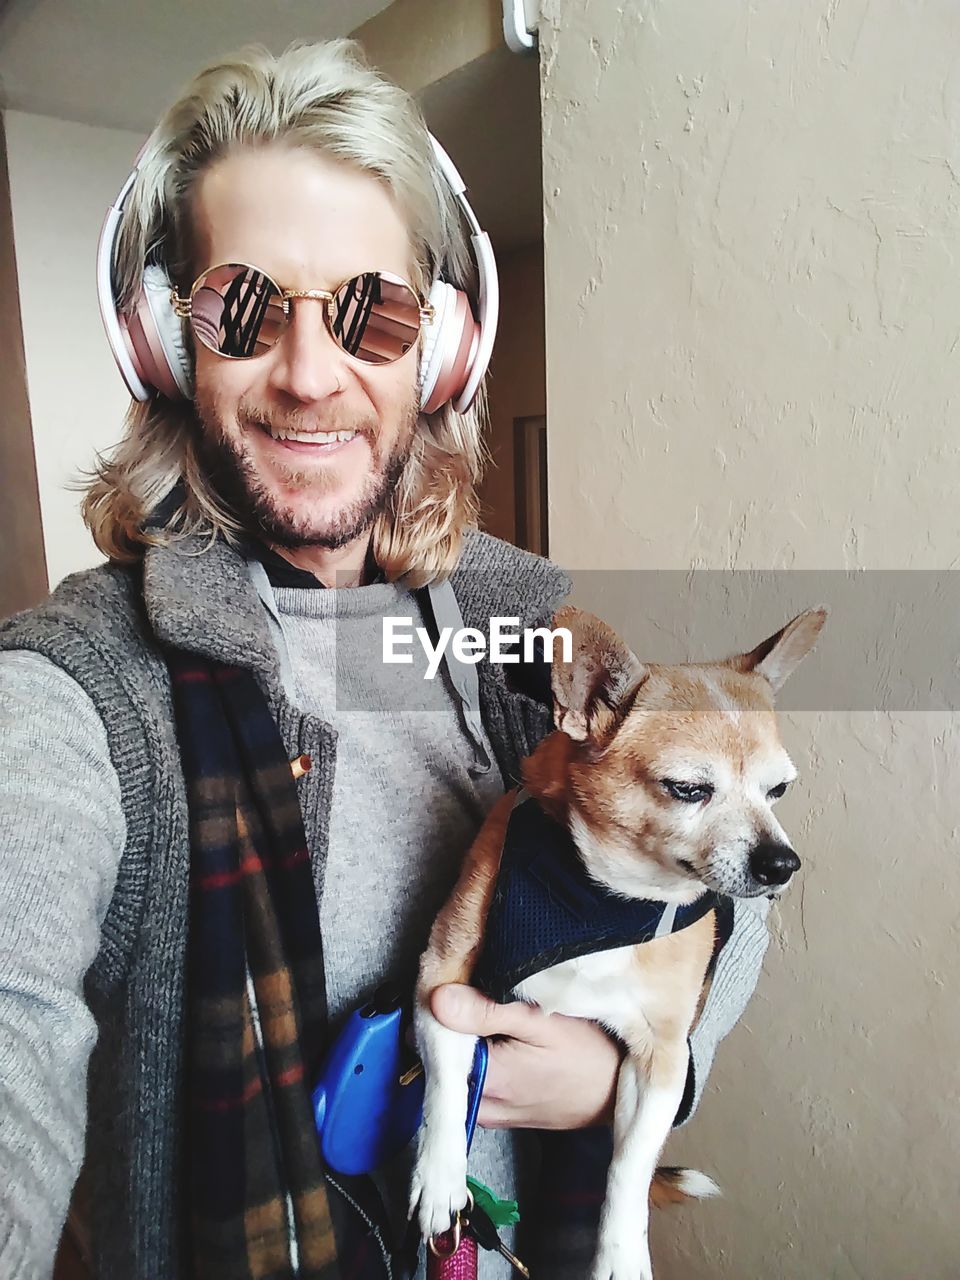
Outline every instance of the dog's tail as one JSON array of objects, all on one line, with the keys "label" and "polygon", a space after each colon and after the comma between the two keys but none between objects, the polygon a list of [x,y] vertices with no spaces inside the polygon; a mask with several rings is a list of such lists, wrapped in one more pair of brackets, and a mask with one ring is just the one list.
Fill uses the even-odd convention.
[{"label": "dog's tail", "polygon": [[667,1205],[685,1202],[691,1199],[700,1199],[718,1196],[722,1193],[716,1183],[704,1173],[689,1168],[660,1166],[656,1170],[650,1189],[650,1203],[655,1207],[663,1207]]}]

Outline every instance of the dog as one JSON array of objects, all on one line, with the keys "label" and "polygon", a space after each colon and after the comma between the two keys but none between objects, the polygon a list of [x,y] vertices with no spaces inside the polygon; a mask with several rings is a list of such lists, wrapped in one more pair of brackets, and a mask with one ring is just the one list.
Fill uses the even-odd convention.
[{"label": "dog", "polygon": [[[797,774],[778,734],[773,695],[812,648],[827,618],[824,608],[805,611],[752,651],[714,664],[642,664],[611,628],[590,614],[566,605],[551,623],[572,633],[572,662],[553,661],[551,672],[554,729],[522,764],[523,791],[510,791],[493,807],[469,851],[454,891],[437,918],[421,961],[414,1008],[414,1030],[425,1073],[425,1102],[409,1201],[425,1240],[445,1232],[467,1201],[464,1115],[475,1038],[441,1026],[430,1010],[430,994],[442,983],[469,983],[486,964],[492,908],[503,933],[502,854],[513,815],[554,827],[571,851],[557,899],[597,892],[614,912],[647,911],[647,927],[607,928],[603,949],[591,951],[571,933],[566,954],[535,938],[520,955],[511,954],[498,999],[517,998],[553,1012],[594,1020],[620,1039],[626,1050],[617,1084],[613,1126],[614,1145],[591,1280],[653,1280],[648,1239],[649,1202],[717,1194],[713,1181],[693,1170],[657,1170],[657,1160],[682,1100],[688,1064],[687,1038],[702,1006],[715,949],[718,914],[732,899],[781,895],[801,864],[772,808]],[[542,875],[543,856],[533,853],[533,875]],[[623,937],[651,939],[620,945]]]}]

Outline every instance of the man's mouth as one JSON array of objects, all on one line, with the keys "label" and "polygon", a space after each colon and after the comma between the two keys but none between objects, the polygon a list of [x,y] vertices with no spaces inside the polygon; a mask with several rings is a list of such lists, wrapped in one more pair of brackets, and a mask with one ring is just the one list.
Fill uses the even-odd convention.
[{"label": "man's mouth", "polygon": [[274,427],[264,423],[258,423],[259,429],[274,442],[286,450],[300,454],[309,454],[324,455],[342,450],[356,440],[361,434],[354,430],[316,431],[296,430]]}]

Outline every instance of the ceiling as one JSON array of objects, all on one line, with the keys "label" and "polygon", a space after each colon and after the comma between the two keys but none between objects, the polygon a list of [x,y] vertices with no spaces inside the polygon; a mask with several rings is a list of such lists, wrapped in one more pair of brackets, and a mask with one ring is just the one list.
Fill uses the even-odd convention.
[{"label": "ceiling", "polygon": [[0,101],[4,107],[100,126],[147,132],[180,87],[206,62],[246,43],[258,42],[277,52],[296,39],[317,39],[345,35],[390,5],[391,0],[282,0],[270,4],[259,0],[81,0],[0,0]]},{"label": "ceiling", "polygon": [[[391,4],[389,0],[244,0],[31,0],[0,0],[0,107],[146,134],[182,85],[207,62],[246,43],[258,42],[277,52],[296,39],[319,39],[348,34]],[[464,176],[476,213],[499,250],[542,239],[538,58],[512,55],[504,45],[429,86],[419,97],[430,127],[444,143]]]}]

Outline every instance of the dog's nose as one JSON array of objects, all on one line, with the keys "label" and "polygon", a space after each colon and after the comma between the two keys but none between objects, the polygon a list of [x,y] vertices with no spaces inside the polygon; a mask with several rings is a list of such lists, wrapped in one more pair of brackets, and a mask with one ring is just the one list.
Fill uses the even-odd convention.
[{"label": "dog's nose", "polygon": [[751,874],[759,883],[769,886],[783,886],[800,867],[800,860],[796,854],[789,846],[769,841],[757,844],[748,856]]}]

